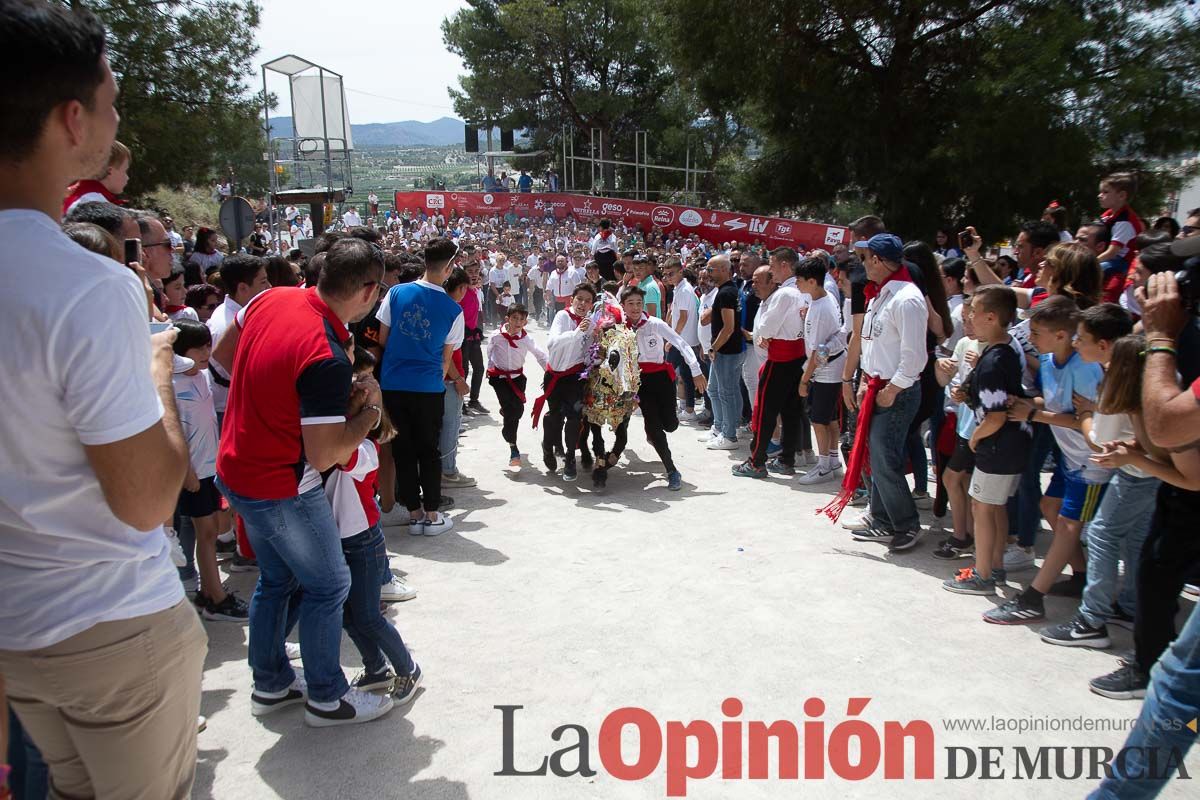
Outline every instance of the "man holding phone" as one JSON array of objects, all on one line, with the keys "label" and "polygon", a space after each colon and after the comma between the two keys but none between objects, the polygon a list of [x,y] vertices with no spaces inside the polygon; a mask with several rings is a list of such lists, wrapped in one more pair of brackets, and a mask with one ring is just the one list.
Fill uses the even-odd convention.
[{"label": "man holding phone", "polygon": [[6,188],[0,207],[0,275],[15,276],[0,294],[0,327],[20,379],[0,382],[0,437],[6,442],[0,464],[0,582],[4,598],[0,627],[0,669],[12,707],[49,765],[54,797],[185,797],[191,794],[196,764],[196,740],[206,635],[185,596],[160,525],[173,511],[188,464],[188,447],[177,416],[172,380],[173,332],[147,336],[144,290],[128,269],[78,246],[61,232],[58,221],[67,187],[78,175],[94,174],[105,163],[117,129],[116,84],[105,57],[105,29],[92,13],[55,4],[14,0],[0,5],[0,68],[23,77],[0,95],[0,185]]}]

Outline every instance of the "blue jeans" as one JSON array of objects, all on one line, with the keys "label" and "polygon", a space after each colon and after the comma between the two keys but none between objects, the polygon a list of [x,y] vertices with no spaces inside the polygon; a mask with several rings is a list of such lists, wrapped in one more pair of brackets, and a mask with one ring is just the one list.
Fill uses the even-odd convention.
[{"label": "blue jeans", "polygon": [[[1137,568],[1142,546],[1148,533],[1155,508],[1159,479],[1153,477],[1139,478],[1117,469],[1110,481],[1097,513],[1088,527],[1087,582],[1079,612],[1088,623],[1094,627],[1105,623],[1113,611],[1114,599],[1126,614],[1132,615],[1136,607]],[[1123,587],[1117,599],[1118,562],[1124,556],[1126,567]]]},{"label": "blue jeans", "polygon": [[1041,471],[1048,455],[1052,453],[1058,458],[1059,452],[1050,425],[1034,423],[1032,439],[1030,445],[1030,459],[1021,478],[1017,495],[1010,499],[1008,505],[1009,535],[1017,537],[1019,546],[1030,547],[1034,545],[1041,526],[1042,517],[1040,502],[1042,497],[1041,482]]},{"label": "blue jeans", "polygon": [[685,410],[694,410],[696,393],[691,372],[681,352],[673,347],[667,354],[667,361],[675,367],[677,378],[683,382],[685,398]]},{"label": "blue jeans", "polygon": [[444,406],[439,449],[441,456],[441,469],[443,474],[452,475],[457,472],[456,459],[457,443],[462,415],[462,407],[464,399],[457,391],[452,383],[445,383]]},{"label": "blue jeans", "polygon": [[342,552],[339,532],[323,488],[319,486],[295,497],[278,500],[255,500],[234,493],[217,477],[216,485],[242,519],[259,565],[259,578],[250,604],[248,656],[255,688],[266,693],[285,690],[296,677],[284,650],[289,602],[297,587],[303,590],[299,611],[300,642],[309,698],[316,702],[335,702],[350,688],[339,664],[343,606],[350,588],[350,572]]},{"label": "blue jeans", "polygon": [[741,418],[741,369],[745,356],[745,351],[735,354],[715,353],[709,371],[709,381],[708,394],[712,401],[715,429],[728,440],[736,440],[737,428]]},{"label": "blue jeans", "polygon": [[350,571],[350,590],[343,609],[343,626],[362,656],[365,670],[369,675],[381,674],[386,669],[385,656],[397,674],[408,675],[413,672],[414,666],[411,656],[396,628],[380,612],[381,577],[386,574],[390,577],[385,540],[381,527],[377,524],[364,532],[341,540],[341,549]]},{"label": "blue jeans", "polygon": [[876,404],[870,424],[869,439],[869,450],[872,479],[870,493],[870,515],[879,528],[894,533],[919,530],[919,515],[905,477],[909,429],[920,405],[921,389],[919,382],[899,392],[891,406],[884,408]]},{"label": "blue jeans", "polygon": [[1137,800],[1158,796],[1171,776],[1162,768],[1169,763],[1179,764],[1198,736],[1184,725],[1200,714],[1200,614],[1193,610],[1182,631],[1151,670],[1151,681],[1138,719],[1119,756],[1113,760],[1113,776],[1105,779],[1089,797],[1095,800]]},{"label": "blue jeans", "polygon": [[[37,747],[24,729],[14,711],[10,707],[8,711],[9,731],[9,740],[6,761],[12,768],[9,780],[9,787],[12,791],[14,800],[47,800],[49,789],[49,770]],[[5,753],[0,753],[0,757],[5,757]]]}]

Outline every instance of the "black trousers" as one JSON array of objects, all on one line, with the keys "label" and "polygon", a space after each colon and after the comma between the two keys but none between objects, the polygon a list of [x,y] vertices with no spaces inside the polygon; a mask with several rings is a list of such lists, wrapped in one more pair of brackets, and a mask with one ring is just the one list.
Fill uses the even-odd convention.
[{"label": "black trousers", "polygon": [[464,379],[469,376],[470,386],[469,400],[473,402],[478,401],[481,387],[485,373],[482,343],[482,338],[476,339],[467,338],[463,343],[462,350],[464,373]]},{"label": "black trousers", "polygon": [[383,391],[384,405],[398,433],[391,443],[396,472],[398,497],[410,512],[423,508],[428,512],[437,512],[441,498],[441,458],[439,444],[444,408],[444,392]]},{"label": "black trousers", "polygon": [[514,383],[522,394],[526,394],[527,380],[525,374],[511,377],[512,385],[507,377],[499,376],[493,376],[488,379],[496,394],[500,409],[503,423],[502,428],[502,434],[505,442],[515,447],[517,442],[517,432],[520,420],[524,413],[524,403],[513,390]]},{"label": "black trousers", "polygon": [[805,357],[790,361],[765,361],[761,369],[754,412],[756,420],[752,444],[751,462],[758,467],[764,466],[767,458],[767,448],[774,430],[776,416],[781,417],[782,427],[780,462],[794,466],[796,446],[806,422],[804,399],[799,396],[799,386],[805,365]]},{"label": "black trousers", "polygon": [[616,275],[614,266],[617,260],[617,254],[612,251],[602,251],[596,253],[594,259],[599,269],[602,281],[606,282],[616,280]]},{"label": "black trousers", "polygon": [[1140,669],[1147,673],[1176,636],[1175,620],[1178,610],[1178,596],[1184,584],[1193,581],[1200,572],[1200,538],[1196,531],[1197,512],[1200,508],[1196,494],[1163,483],[1158,490],[1156,510],[1149,533],[1141,550],[1138,569],[1134,635],[1136,660]]},{"label": "black trousers", "polygon": [[[668,473],[676,470],[666,434],[677,430],[679,423],[676,411],[675,390],[667,372],[642,374],[638,396],[643,418],[646,439],[655,450]],[[627,444],[630,419],[626,419],[615,430],[615,439],[611,454],[620,456]],[[600,425],[591,425],[594,441],[600,442],[596,451],[597,459],[603,455],[603,446],[600,437]]]},{"label": "black trousers", "polygon": [[[572,460],[579,446],[582,421],[582,411],[586,386],[586,381],[576,376],[567,376],[559,379],[551,395],[547,398],[545,415],[543,421],[543,448],[552,448],[557,444],[563,446],[566,457]],[[551,377],[548,373],[544,379],[543,388],[549,384]]]}]

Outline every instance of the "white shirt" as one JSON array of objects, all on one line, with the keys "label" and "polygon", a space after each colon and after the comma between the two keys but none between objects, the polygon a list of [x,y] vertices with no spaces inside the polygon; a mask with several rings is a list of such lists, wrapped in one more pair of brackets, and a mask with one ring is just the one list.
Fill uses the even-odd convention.
[{"label": "white shirt", "polygon": [[918,380],[928,358],[925,346],[925,333],[928,322],[928,310],[924,296],[913,282],[892,280],[883,286],[878,296],[871,300],[866,311],[862,328],[862,369],[871,376],[879,377],[905,390]]},{"label": "white shirt", "polygon": [[700,345],[698,332],[699,300],[693,288],[685,278],[674,289],[668,313],[668,323],[672,329],[676,329],[678,319],[677,314],[686,312],[686,316],[680,336],[691,348]]},{"label": "white shirt", "polygon": [[952,330],[950,336],[942,345],[946,352],[953,352],[958,342],[963,336],[962,308],[964,301],[963,295],[951,295],[947,300],[951,315],[952,325]]},{"label": "white shirt", "polygon": [[196,310],[190,307],[185,306],[183,308],[173,312],[168,315],[170,320],[173,322],[183,319],[199,322],[198,314]]},{"label": "white shirt", "polygon": [[176,374],[173,378],[177,406],[183,431],[187,440],[192,468],[199,479],[212,477],[216,474],[215,467],[219,439],[216,412],[213,401],[212,381],[208,370],[203,370],[194,375]]},{"label": "white shirt", "polygon": [[[211,334],[214,348],[226,330],[233,324],[238,313],[243,307],[227,294],[222,304],[216,308],[207,323]],[[215,408],[217,412],[223,412],[226,407],[228,392],[228,388],[214,381],[212,389]],[[225,367],[214,360],[210,360],[210,364],[217,375],[226,380],[230,381],[229,372]]]},{"label": "white shirt", "polygon": [[796,340],[803,337],[804,329],[803,311],[811,304],[811,296],[800,292],[796,287],[796,277],[790,277],[761,304],[755,318],[754,334],[756,338],[788,340]]},{"label": "white shirt", "polygon": [[834,295],[827,294],[821,298],[812,300],[805,315],[804,330],[808,358],[815,358],[818,345],[825,344],[828,348],[829,361],[815,368],[812,379],[819,383],[841,383],[844,361],[837,357],[846,350],[846,338],[841,329],[841,313]]},{"label": "white shirt", "polygon": [[700,323],[700,318],[706,311],[711,310],[714,304],[716,295],[719,287],[714,287],[699,298],[697,320],[698,324],[697,329],[697,336],[702,352],[706,352],[711,349],[712,341],[712,333],[711,324]]},{"label": "white shirt", "polygon": [[615,235],[611,233],[608,237],[603,237],[598,232],[590,241],[589,248],[592,255],[601,252],[616,252],[617,248],[617,240]]},{"label": "white shirt", "polygon": [[117,519],[109,507],[83,448],[123,441],[154,426],[164,411],[150,376],[151,351],[144,288],[131,271],[108,258],[86,251],[61,232],[58,222],[35,210],[0,210],[0,333],[5,344],[4,378],[0,385],[0,554],[0,649],[24,651],[51,646],[102,622],[128,619],[162,611],[184,600],[182,589],[161,528],[140,532]]},{"label": "white shirt", "polygon": [[331,505],[334,519],[338,527],[340,538],[346,539],[364,532],[369,528],[366,510],[363,505],[364,500],[356,485],[366,479],[369,474],[379,468],[378,446],[372,440],[364,440],[359,445],[352,462],[345,467],[334,468],[325,483],[325,493]]},{"label": "white shirt", "polygon": [[592,339],[592,327],[585,332],[578,330],[579,323],[572,319],[567,308],[557,312],[550,329],[547,347],[548,357],[546,367],[557,372],[561,372],[584,362]]},{"label": "white shirt", "polygon": [[493,268],[489,273],[488,278],[489,284],[499,293],[504,283],[509,282],[511,288],[516,286],[516,269],[506,263],[503,267],[498,266]]},{"label": "white shirt", "polygon": [[557,269],[550,273],[546,281],[546,290],[550,292],[556,297],[570,297],[578,285],[583,282],[585,275],[582,271],[569,268],[560,273]]},{"label": "white shirt", "polygon": [[343,222],[346,227],[360,226],[362,223],[361,218],[353,208],[342,215]]},{"label": "white shirt", "polygon": [[666,360],[664,343],[669,342],[681,353],[693,377],[701,374],[699,363],[692,348],[665,322],[658,318],[649,316],[643,313],[637,324],[627,325],[636,331],[639,363],[662,363]]},{"label": "white shirt", "polygon": [[544,369],[548,362],[548,355],[525,330],[511,342],[499,331],[489,338],[488,347],[488,366],[505,372],[513,372],[523,369],[527,354],[532,354],[539,365]]}]

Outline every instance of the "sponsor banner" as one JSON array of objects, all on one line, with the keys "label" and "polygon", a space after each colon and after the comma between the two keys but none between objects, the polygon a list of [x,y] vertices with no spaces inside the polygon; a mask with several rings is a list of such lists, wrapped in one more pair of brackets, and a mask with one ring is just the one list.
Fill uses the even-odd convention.
[{"label": "sponsor banner", "polygon": [[770,247],[789,246],[798,249],[829,248],[839,243],[851,243],[848,228],[737,212],[720,211],[667,204],[562,193],[396,192],[396,209],[457,211],[461,215],[474,217],[506,214],[511,210],[517,217],[541,220],[551,213],[558,220],[570,214],[582,222],[599,216],[622,221],[630,227],[659,228],[668,233],[694,234],[712,243],[735,241],[743,244],[761,241]]}]

